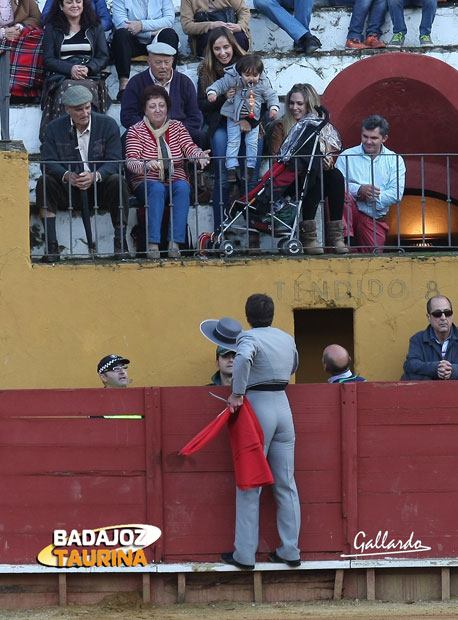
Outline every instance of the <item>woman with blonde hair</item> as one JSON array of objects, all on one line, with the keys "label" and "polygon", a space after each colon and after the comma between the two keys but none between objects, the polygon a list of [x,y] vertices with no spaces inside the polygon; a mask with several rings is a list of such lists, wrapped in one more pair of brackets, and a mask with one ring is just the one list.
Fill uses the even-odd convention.
[{"label": "woman with blonde hair", "polygon": [[[342,219],[344,206],[345,186],[343,176],[339,170],[334,167],[334,155],[341,151],[342,145],[341,139],[337,130],[331,123],[327,123],[320,132],[318,156],[322,156],[321,173],[310,177],[308,184],[307,191],[302,203],[302,221],[300,225],[300,237],[306,254],[323,254],[324,250],[318,243],[315,218],[316,213],[321,197],[321,190],[322,184],[324,196],[328,201],[330,221],[326,224],[329,244],[338,255],[348,253],[348,249],[344,242],[343,234],[345,226]],[[277,154],[278,150],[293,128],[300,121],[305,120],[316,121],[321,119],[320,98],[316,90],[311,84],[299,83],[294,85],[286,95],[284,116],[278,121],[272,134],[271,156]]]}]

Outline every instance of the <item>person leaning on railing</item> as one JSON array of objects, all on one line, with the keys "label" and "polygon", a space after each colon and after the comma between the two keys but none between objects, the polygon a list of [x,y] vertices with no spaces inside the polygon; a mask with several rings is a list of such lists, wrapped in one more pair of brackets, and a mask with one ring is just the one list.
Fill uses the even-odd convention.
[{"label": "person leaning on railing", "polygon": [[363,253],[371,253],[375,247],[383,248],[389,227],[386,223],[386,216],[391,206],[402,199],[405,183],[405,165],[402,157],[385,147],[384,144],[388,138],[389,125],[386,119],[378,115],[374,115],[362,121],[361,145],[343,151],[337,160],[336,167],[341,171],[345,178],[349,208],[345,207],[344,213],[354,245],[360,246],[359,251]]},{"label": "person leaning on railing", "polygon": [[184,158],[195,159],[203,169],[209,162],[208,151],[202,151],[192,140],[184,125],[179,121],[170,119],[169,114],[172,104],[171,99],[165,88],[156,85],[145,88],[139,101],[144,114],[144,119],[129,128],[126,140],[126,167],[132,174],[131,182],[137,199],[148,205],[148,248],[147,257],[151,259],[160,259],[159,244],[161,240],[161,227],[166,201],[174,205],[170,217],[168,237],[168,258],[180,258],[179,244],[185,241],[187,219],[190,203],[190,187],[184,166]]},{"label": "person leaning on railing", "polygon": [[[344,180],[340,171],[334,167],[333,153],[340,151],[341,145],[340,137],[335,127],[328,122],[320,132],[319,147],[318,154],[324,155],[322,164],[324,197],[328,199],[330,219],[326,225],[329,244],[337,254],[344,254],[348,252],[343,236],[344,226],[342,218],[344,206]],[[320,120],[319,111],[320,99],[318,94],[312,85],[299,83],[294,85],[286,95],[284,116],[277,123],[272,133],[271,154],[277,154],[282,144],[296,124],[303,119],[314,121]],[[302,220],[300,224],[300,237],[305,253],[312,255],[323,254],[324,250],[318,242],[315,218],[321,196],[321,178],[320,165],[314,167],[309,177],[306,194],[302,202]]]}]

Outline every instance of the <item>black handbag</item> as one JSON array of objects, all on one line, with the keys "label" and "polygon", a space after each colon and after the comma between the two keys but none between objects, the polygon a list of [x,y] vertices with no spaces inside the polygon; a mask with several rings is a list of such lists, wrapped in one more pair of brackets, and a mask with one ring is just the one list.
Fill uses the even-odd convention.
[{"label": "black handbag", "polygon": [[194,20],[197,22],[219,21],[227,23],[237,23],[237,18],[235,12],[231,6],[229,6],[222,9],[218,9],[214,11],[205,12],[203,11],[196,12],[194,15]]}]

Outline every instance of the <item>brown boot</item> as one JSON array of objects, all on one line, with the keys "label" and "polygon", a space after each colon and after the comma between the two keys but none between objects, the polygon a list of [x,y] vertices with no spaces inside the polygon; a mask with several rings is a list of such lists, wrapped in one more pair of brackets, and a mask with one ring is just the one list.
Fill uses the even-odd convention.
[{"label": "brown boot", "polygon": [[251,255],[258,255],[261,253],[260,246],[260,237],[259,233],[253,231],[249,231],[249,249],[248,254]]},{"label": "brown boot", "polygon": [[324,252],[323,248],[319,245],[317,237],[316,224],[315,220],[305,220],[300,223],[300,240],[303,246],[304,254],[315,255],[323,254]]},{"label": "brown boot", "polygon": [[348,248],[344,242],[344,236],[345,224],[341,219],[336,221],[329,221],[327,224],[328,241],[330,246],[333,248],[336,254],[345,254],[349,252]]},{"label": "brown boot", "polygon": [[60,261],[60,256],[58,243],[57,241],[53,242],[48,242],[48,251],[42,257],[40,261],[46,263],[54,263]]},{"label": "brown boot", "polygon": [[255,169],[250,167],[248,167],[246,168],[247,176],[247,182],[250,183],[253,179]]}]

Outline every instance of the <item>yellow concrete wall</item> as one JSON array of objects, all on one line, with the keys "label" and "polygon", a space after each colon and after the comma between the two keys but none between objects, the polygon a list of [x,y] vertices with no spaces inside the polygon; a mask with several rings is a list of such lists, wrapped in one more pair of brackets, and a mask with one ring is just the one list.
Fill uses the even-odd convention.
[{"label": "yellow concrete wall", "polygon": [[24,153],[0,153],[0,335],[0,386],[4,389],[21,388],[99,387],[96,363],[106,353],[119,353],[131,359],[130,375],[135,386],[156,385],[166,386],[206,384],[214,369],[214,347],[198,332],[201,320],[229,315],[245,324],[243,309],[246,297],[255,292],[269,293],[276,302],[275,325],[291,333],[294,329],[293,310],[300,308],[354,308],[354,345],[356,370],[370,380],[396,380],[400,377],[410,335],[425,326],[425,304],[428,296],[439,292],[458,302],[456,257],[379,257],[216,260],[155,263],[151,262],[105,265],[84,264],[32,265],[29,259],[28,234],[28,189],[27,160]]}]

